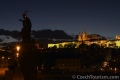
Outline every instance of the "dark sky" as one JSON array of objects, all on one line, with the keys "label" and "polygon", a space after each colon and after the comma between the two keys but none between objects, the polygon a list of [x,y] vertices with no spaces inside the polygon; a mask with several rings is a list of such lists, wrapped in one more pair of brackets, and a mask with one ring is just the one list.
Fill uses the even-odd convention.
[{"label": "dark sky", "polygon": [[71,34],[77,34],[85,29],[87,33],[95,34],[99,34],[106,37],[115,37],[116,35],[120,35],[120,0],[0,0],[0,28],[2,28],[6,30],[16,30],[20,31],[22,27],[22,23],[18,20],[21,18],[22,19],[22,13],[25,9],[25,7],[26,5],[26,9],[30,12],[26,13],[31,20],[33,28],[31,29],[36,30],[50,29],[54,30],[58,29],[59,30],[64,30],[66,33]]}]

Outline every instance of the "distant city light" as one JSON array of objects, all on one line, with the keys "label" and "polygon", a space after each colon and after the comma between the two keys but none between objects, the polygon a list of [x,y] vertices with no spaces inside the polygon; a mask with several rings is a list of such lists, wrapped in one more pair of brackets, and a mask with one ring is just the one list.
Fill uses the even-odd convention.
[{"label": "distant city light", "polygon": [[100,68],[101,71],[104,69]]},{"label": "distant city light", "polygon": [[103,67],[105,67],[110,63],[107,62],[103,62]]},{"label": "distant city light", "polygon": [[115,72],[117,70],[116,66],[115,68]]},{"label": "distant city light", "polygon": [[10,57],[7,58],[10,59]]},{"label": "distant city light", "polygon": [[2,56],[2,59],[4,59],[4,56]]},{"label": "distant city light", "polygon": [[109,69],[112,70],[112,68]]}]

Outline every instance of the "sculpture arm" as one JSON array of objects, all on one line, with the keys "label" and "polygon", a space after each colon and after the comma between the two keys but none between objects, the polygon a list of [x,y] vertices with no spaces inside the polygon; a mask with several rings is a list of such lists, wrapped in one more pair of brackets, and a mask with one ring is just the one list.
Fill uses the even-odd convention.
[{"label": "sculpture arm", "polygon": [[23,22],[25,20],[20,19],[19,20]]}]

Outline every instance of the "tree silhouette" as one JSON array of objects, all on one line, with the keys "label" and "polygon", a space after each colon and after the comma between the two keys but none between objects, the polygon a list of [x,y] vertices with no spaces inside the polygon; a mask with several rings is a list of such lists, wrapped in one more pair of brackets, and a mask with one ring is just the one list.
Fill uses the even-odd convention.
[{"label": "tree silhouette", "polygon": [[80,48],[82,50],[84,50],[88,48],[88,45],[83,42],[77,47]]},{"label": "tree silhouette", "polygon": [[65,48],[76,48],[77,45],[75,43],[72,43],[65,45]]}]

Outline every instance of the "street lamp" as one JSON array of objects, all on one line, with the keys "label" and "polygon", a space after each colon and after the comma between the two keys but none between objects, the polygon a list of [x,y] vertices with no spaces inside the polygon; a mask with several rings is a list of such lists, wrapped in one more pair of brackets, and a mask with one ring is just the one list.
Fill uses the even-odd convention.
[{"label": "street lamp", "polygon": [[16,46],[16,51],[17,49],[16,55],[17,59],[19,56],[20,46]]},{"label": "street lamp", "polygon": [[20,53],[16,53],[17,58],[18,58],[19,54]]},{"label": "street lamp", "polygon": [[16,46],[17,52],[19,52],[20,48],[20,46]]}]

